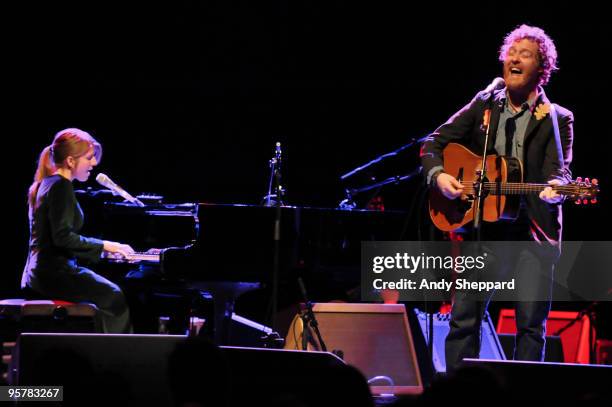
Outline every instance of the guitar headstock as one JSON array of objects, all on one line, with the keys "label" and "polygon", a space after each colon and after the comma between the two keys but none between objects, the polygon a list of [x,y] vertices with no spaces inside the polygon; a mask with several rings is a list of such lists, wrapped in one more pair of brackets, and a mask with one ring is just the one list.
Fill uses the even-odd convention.
[{"label": "guitar headstock", "polygon": [[593,204],[597,203],[597,196],[600,190],[598,180],[594,179],[585,178],[584,180],[580,177],[575,178],[577,179],[568,184],[567,186],[569,190],[567,194],[570,198],[575,199],[575,204]]}]

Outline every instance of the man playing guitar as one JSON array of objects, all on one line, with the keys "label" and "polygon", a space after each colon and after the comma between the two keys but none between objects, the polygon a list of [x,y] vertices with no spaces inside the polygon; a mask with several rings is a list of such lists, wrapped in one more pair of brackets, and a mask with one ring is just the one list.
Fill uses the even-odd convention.
[{"label": "man playing guitar", "polygon": [[[475,98],[435,131],[422,145],[421,159],[428,184],[448,200],[466,199],[468,186],[457,179],[458,175],[445,172],[444,149],[451,143],[459,143],[479,156],[484,151],[485,135],[489,121],[489,140],[486,153],[517,158],[521,162],[524,182],[562,186],[571,182],[570,164],[572,159],[573,115],[568,109],[550,103],[543,90],[556,66],[557,53],[553,42],[541,28],[522,25],[507,35],[500,49],[499,58],[503,65],[504,89],[479,92]],[[562,217],[561,206],[564,196],[551,187],[545,187],[538,193],[520,197],[520,208],[514,221],[486,222],[482,225],[482,240],[533,240],[546,243],[559,255],[562,230]],[[446,339],[446,353],[447,371],[453,372],[465,357],[477,358],[479,354],[481,320],[487,304],[475,302],[457,291],[453,303],[449,333]],[[543,360],[545,341],[545,325],[551,303],[550,296],[548,301],[517,301],[515,306],[517,329],[514,359],[538,361]],[[520,252],[510,252],[500,256],[523,273],[552,275],[555,255],[543,257],[537,253],[524,250]],[[550,286],[540,289],[550,292]]]}]

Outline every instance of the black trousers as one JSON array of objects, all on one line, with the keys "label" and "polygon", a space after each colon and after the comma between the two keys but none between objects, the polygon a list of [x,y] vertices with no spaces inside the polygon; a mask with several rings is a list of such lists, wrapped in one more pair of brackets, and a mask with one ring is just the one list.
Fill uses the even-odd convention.
[{"label": "black trousers", "polygon": [[[523,213],[515,223],[505,223],[483,224],[482,231],[483,250],[487,252],[490,261],[494,262],[494,269],[502,276],[511,273],[516,279],[517,293],[521,301],[515,301],[516,324],[517,332],[513,360],[543,361],[544,356],[546,328],[546,322],[551,305],[554,264],[558,256],[558,249],[549,247],[540,249],[533,245],[512,245],[509,241],[508,245],[496,245],[494,249],[487,248],[486,242],[495,240],[520,241],[532,240],[527,216]],[[456,291],[453,301],[451,314],[450,329],[445,342],[445,349],[447,372],[451,373],[459,368],[464,358],[478,358],[480,352],[482,319],[492,297],[493,292],[484,300],[475,300],[473,296],[463,291]],[[477,272],[468,279],[477,279]]]},{"label": "black trousers", "polygon": [[27,287],[45,297],[73,302],[90,302],[96,305],[99,310],[97,314],[98,322],[102,327],[105,333],[131,333],[132,330],[128,305],[124,295],[119,286],[89,269],[82,267],[76,267],[75,269],[58,271],[42,276],[37,276],[28,280]]}]

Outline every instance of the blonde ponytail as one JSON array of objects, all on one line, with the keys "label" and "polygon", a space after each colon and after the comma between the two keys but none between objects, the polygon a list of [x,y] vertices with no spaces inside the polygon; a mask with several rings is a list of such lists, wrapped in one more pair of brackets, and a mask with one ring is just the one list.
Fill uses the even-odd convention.
[{"label": "blonde ponytail", "polygon": [[34,181],[29,189],[28,196],[28,203],[31,209],[35,206],[38,189],[42,180],[47,177],[51,175],[55,172],[55,165],[53,164],[52,153],[52,146],[48,146],[44,148],[39,157],[38,164],[34,177]]}]

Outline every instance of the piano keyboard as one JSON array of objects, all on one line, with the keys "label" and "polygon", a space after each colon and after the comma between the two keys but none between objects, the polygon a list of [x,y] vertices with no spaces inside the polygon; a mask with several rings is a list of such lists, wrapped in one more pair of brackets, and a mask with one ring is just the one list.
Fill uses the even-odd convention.
[{"label": "piano keyboard", "polygon": [[107,253],[102,257],[111,262],[116,263],[134,263],[141,262],[160,263],[160,253],[155,253],[139,252],[135,252],[124,259],[124,257],[116,257],[111,254]]},{"label": "piano keyboard", "polygon": [[128,256],[127,260],[130,261],[136,262],[143,261],[157,263],[161,262],[160,261],[160,253],[154,254],[143,252],[136,252]]}]

